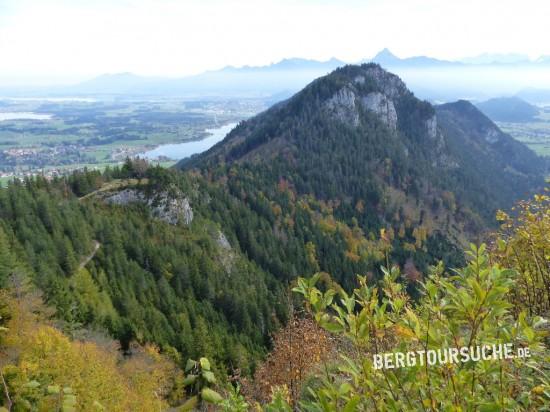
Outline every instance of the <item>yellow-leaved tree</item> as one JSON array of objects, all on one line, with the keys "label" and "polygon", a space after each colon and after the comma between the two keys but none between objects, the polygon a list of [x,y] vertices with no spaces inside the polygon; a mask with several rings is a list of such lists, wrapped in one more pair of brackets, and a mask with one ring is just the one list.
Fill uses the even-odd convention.
[{"label": "yellow-leaved tree", "polygon": [[501,228],[492,251],[493,259],[505,266],[515,268],[517,273],[516,287],[512,291],[512,300],[518,312],[524,309],[531,315],[541,315],[548,316],[550,312],[550,197],[548,188],[545,194],[535,195],[532,200],[520,202],[514,209],[515,214],[514,218],[502,211],[497,212],[497,219],[501,221]]},{"label": "yellow-leaved tree", "polygon": [[48,321],[49,315],[38,294],[28,291],[26,287],[18,287],[16,291],[0,290],[1,339],[0,344],[0,404],[10,411],[103,411],[159,411],[167,409],[170,391],[178,390],[178,382],[182,381],[182,375],[173,362],[160,354],[157,348],[148,345],[135,351],[127,360],[121,356],[115,343],[108,339],[103,339],[106,343],[72,340]]}]

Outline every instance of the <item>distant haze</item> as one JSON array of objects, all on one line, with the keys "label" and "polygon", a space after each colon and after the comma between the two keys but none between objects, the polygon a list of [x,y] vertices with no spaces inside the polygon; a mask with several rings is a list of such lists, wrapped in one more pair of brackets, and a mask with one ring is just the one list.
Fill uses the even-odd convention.
[{"label": "distant haze", "polygon": [[[335,57],[347,62],[355,62],[370,57],[386,46],[400,57],[426,55],[446,60],[456,60],[488,53],[504,55],[502,59],[510,61],[526,56],[533,60],[550,53],[549,32],[550,2],[543,0],[461,0],[296,0],[87,0],[1,0],[0,5],[0,47],[2,62],[0,69],[0,86],[50,84],[69,84],[88,79],[103,73],[131,72],[139,75],[180,77],[228,66],[265,65],[290,57],[326,60]],[[470,62],[484,63],[483,56]]]}]

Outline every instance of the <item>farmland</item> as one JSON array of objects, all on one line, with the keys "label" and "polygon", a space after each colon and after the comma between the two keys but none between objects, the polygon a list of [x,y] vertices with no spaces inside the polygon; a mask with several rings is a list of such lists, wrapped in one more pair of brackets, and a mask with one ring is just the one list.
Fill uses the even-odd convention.
[{"label": "farmland", "polygon": [[[0,176],[5,177],[39,173],[57,173],[83,167],[100,168],[123,161],[128,156],[134,156],[162,144],[183,142],[205,137],[205,129],[247,118],[264,108],[264,102],[257,100],[241,100],[187,101],[163,99],[141,100],[114,99],[101,101],[87,100],[24,100],[8,99],[0,100],[0,112],[6,118],[0,121]],[[27,114],[29,118],[16,118],[18,113]]]},{"label": "farmland", "polygon": [[504,131],[525,144],[538,154],[544,156],[550,156],[550,106],[540,108],[540,115],[532,122],[511,123],[499,122],[496,124]]}]

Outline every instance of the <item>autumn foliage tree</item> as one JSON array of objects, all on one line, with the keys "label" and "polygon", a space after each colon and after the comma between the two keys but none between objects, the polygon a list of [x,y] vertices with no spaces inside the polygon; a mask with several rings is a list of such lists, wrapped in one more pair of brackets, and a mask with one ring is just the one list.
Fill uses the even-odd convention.
[{"label": "autumn foliage tree", "polygon": [[272,398],[273,387],[287,387],[291,404],[298,400],[305,379],[319,364],[329,358],[333,344],[331,338],[328,333],[317,325],[314,320],[306,316],[299,317],[295,315],[289,321],[286,326],[277,332],[273,338],[273,350],[256,371],[254,378],[254,397],[258,400],[264,402]]},{"label": "autumn foliage tree", "polygon": [[[506,266],[515,268],[518,274],[516,286],[511,292],[512,300],[518,312],[524,309],[533,315],[542,315],[547,316],[550,312],[550,197],[546,194],[534,195],[532,200],[519,202],[514,209],[515,215],[511,216],[501,210],[497,214],[497,218],[501,223],[501,228],[491,254],[495,260]],[[550,189],[546,189],[547,194]]]},{"label": "autumn foliage tree", "polygon": [[6,407],[10,411],[45,410],[82,411],[149,411],[166,409],[169,405],[171,393],[182,389],[179,383],[183,381],[182,373],[171,360],[160,354],[158,348],[148,345],[135,350],[132,356],[125,359],[121,356],[114,341],[105,337],[105,343],[92,340],[72,340],[49,321],[50,312],[41,301],[39,295],[22,286],[19,290],[0,290],[0,371],[1,377],[0,406]]}]

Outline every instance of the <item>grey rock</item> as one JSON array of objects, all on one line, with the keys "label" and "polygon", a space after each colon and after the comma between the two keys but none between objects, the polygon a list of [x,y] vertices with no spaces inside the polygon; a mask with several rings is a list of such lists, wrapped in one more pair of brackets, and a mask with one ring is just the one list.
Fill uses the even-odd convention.
[{"label": "grey rock", "polygon": [[[377,114],[381,121],[385,124],[392,130],[397,130],[398,118],[395,101],[406,93],[408,93],[406,86],[398,77],[385,71],[379,67],[375,66],[373,67],[364,68],[363,72],[354,77],[352,81],[340,88],[335,94],[325,101],[324,105],[328,114],[345,123],[355,127],[359,126],[360,120],[360,112],[358,105]],[[375,85],[377,90],[368,92],[368,93],[363,90],[368,79]]]},{"label": "grey rock", "polygon": [[437,137],[437,116],[434,114],[432,117],[426,120],[426,126],[428,134],[428,136],[432,139],[436,139]]},{"label": "grey rock", "polygon": [[132,189],[125,189],[120,191],[113,194],[112,193],[108,194],[105,198],[106,201],[111,204],[124,205],[131,203],[142,202],[143,200],[143,195],[136,190]]},{"label": "grey rock", "polygon": [[189,199],[182,194],[175,196],[170,196],[167,192],[163,192],[151,197],[147,197],[144,193],[135,189],[125,189],[115,193],[107,193],[103,199],[109,204],[124,205],[134,203],[141,203],[145,204],[150,208],[152,216],[173,225],[182,222],[188,226],[193,220],[193,211],[189,202]]},{"label": "grey rock", "polygon": [[392,130],[396,130],[398,118],[394,103],[383,94],[379,92],[371,92],[362,98],[361,102],[366,109],[377,114],[381,121],[385,124]]},{"label": "grey rock", "polygon": [[231,246],[229,242],[223,232],[219,231],[218,234],[216,241],[219,247],[226,250],[231,250]]},{"label": "grey rock", "polygon": [[498,142],[500,138],[500,132],[496,129],[490,129],[486,132],[485,137],[485,139],[488,143],[493,144]]},{"label": "grey rock", "polygon": [[373,79],[380,89],[380,92],[385,95],[388,99],[394,100],[406,93],[408,93],[405,83],[397,76],[386,71],[380,67],[375,66],[365,69],[365,75],[370,78]]},{"label": "grey rock", "polygon": [[224,233],[218,230],[215,236],[215,241],[218,246],[219,250],[219,260],[222,266],[228,275],[230,275],[233,269],[236,255],[231,246]]},{"label": "grey rock", "polygon": [[359,126],[359,114],[356,107],[356,97],[354,91],[350,88],[345,86],[339,90],[330,98],[325,102],[325,106],[329,113],[331,114],[339,120],[345,123],[355,126]]}]

